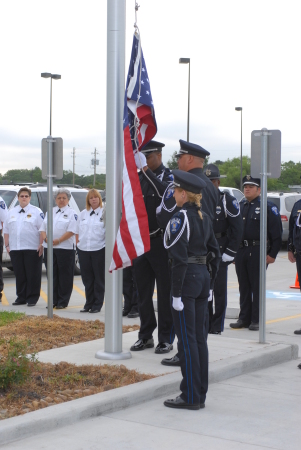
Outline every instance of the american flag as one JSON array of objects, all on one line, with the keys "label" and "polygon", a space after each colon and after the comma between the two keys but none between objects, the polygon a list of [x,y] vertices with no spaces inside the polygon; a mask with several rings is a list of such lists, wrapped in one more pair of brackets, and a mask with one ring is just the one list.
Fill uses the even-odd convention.
[{"label": "american flag", "polygon": [[150,141],[155,136],[157,129],[153,104],[148,76],[142,51],[140,37],[138,34],[134,34],[130,65],[127,79],[124,103],[124,114],[123,123],[124,139],[122,201],[122,216],[114,247],[112,261],[110,267],[110,272],[117,269],[127,267],[132,265],[132,260],[150,250],[150,244],[148,220],[134,157],[134,151],[138,151]]}]

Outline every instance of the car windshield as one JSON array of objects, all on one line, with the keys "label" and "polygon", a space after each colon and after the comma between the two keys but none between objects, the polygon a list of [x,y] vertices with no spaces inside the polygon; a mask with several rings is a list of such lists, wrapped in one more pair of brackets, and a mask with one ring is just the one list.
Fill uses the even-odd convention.
[{"label": "car windshield", "polygon": [[287,211],[291,212],[292,209],[296,201],[297,201],[301,199],[301,195],[291,195],[293,196],[286,197],[285,200],[285,206],[287,210]]},{"label": "car windshield", "polygon": [[12,202],[17,195],[17,192],[9,190],[0,190],[0,195],[3,199],[5,202],[7,206],[7,208],[9,208]]},{"label": "car windshield", "polygon": [[267,200],[273,202],[277,207],[280,212],[280,198],[278,197],[269,197],[268,195]]}]

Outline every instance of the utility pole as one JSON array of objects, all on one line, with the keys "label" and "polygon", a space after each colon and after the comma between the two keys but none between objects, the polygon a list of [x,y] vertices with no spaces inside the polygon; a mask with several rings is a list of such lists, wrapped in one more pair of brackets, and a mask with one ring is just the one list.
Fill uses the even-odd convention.
[{"label": "utility pole", "polygon": [[75,147],[73,147],[73,151],[71,156],[73,157],[73,188],[75,184]]},{"label": "utility pole", "polygon": [[99,165],[99,160],[95,158],[98,153],[96,149],[96,147],[93,153],[92,151],[92,155],[94,155],[94,157],[91,161],[91,164],[94,168],[94,181],[93,185],[95,188],[96,176],[96,165]]}]

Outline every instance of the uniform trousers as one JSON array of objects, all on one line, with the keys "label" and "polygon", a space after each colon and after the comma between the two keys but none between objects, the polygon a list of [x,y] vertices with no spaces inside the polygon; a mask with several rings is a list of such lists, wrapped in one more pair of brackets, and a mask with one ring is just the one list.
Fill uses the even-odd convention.
[{"label": "uniform trousers", "polygon": [[298,254],[297,252],[296,258],[296,262],[298,277],[300,288],[300,292],[301,290],[301,252],[299,252]]},{"label": "uniform trousers", "polygon": [[197,404],[205,402],[208,385],[208,358],[207,335],[204,331],[205,330],[208,311],[208,300],[210,284],[210,277],[206,265],[189,264],[185,277],[182,290],[182,301],[185,308],[181,311],[177,311],[172,308],[172,313],[176,332],[178,339],[178,354],[180,361],[183,379],[180,385],[181,397],[184,401],[190,404]]},{"label": "uniform trousers", "polygon": [[123,269],[123,285],[124,307],[124,311],[129,312],[138,313],[138,293],[135,278],[133,266]]},{"label": "uniform trousers", "polygon": [[235,266],[239,284],[240,298],[240,310],[239,319],[247,325],[251,323],[259,323],[259,289],[260,267],[259,269],[260,261],[260,245],[256,246],[250,246],[239,249],[235,261]]},{"label": "uniform trousers", "polygon": [[0,236],[0,301],[2,297],[2,292],[4,287],[3,276],[2,263],[3,245],[3,240],[2,231],[1,229]]},{"label": "uniform trousers", "polygon": [[134,267],[138,293],[138,306],[141,323],[139,334],[139,339],[150,339],[157,326],[156,318],[153,303],[153,294],[156,281],[157,293],[158,317],[158,337],[159,343],[172,343],[175,337],[170,302],[170,275],[167,250],[164,248],[162,237],[159,236],[150,240],[151,247],[149,252],[145,253],[134,260]]},{"label": "uniform trousers", "polygon": [[42,265],[43,259],[36,250],[10,250],[10,256],[16,278],[16,291],[17,297],[16,302],[20,304],[36,304],[40,296],[41,283]]},{"label": "uniform trousers", "polygon": [[103,248],[97,251],[85,251],[78,249],[78,253],[82,280],[85,287],[86,302],[83,309],[90,310],[96,310],[100,311],[103,305],[105,290],[105,246]]},{"label": "uniform trousers", "polygon": [[208,302],[209,308],[209,330],[212,332],[222,332],[224,329],[224,324],[225,316],[227,305],[227,289],[228,267],[229,263],[221,261],[219,267],[216,278],[213,291],[214,305],[214,314],[213,309],[212,301]]},{"label": "uniform trousers", "polygon": [[[63,249],[53,249],[53,306],[60,306],[67,307],[72,293],[73,287],[74,274],[75,258],[75,250]],[[44,262],[47,270],[47,247],[44,250]]]}]

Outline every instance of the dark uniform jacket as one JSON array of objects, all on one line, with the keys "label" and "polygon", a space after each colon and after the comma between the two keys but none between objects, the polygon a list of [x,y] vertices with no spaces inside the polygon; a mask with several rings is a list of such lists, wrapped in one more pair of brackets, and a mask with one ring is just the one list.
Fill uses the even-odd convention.
[{"label": "dark uniform jacket", "polygon": [[219,244],[221,254],[225,253],[232,257],[235,257],[242,239],[243,227],[243,221],[240,212],[240,207],[236,198],[225,192],[218,190],[219,196],[219,201],[217,206],[213,223],[213,229]]},{"label": "dark uniform jacket", "polygon": [[147,177],[140,171],[139,176],[140,183],[148,217],[149,227],[150,233],[154,232],[160,228],[158,225],[156,217],[156,208],[160,205],[162,197],[168,185],[173,179],[170,169],[166,168],[162,163],[154,172],[149,169],[145,172]]},{"label": "dark uniform jacket", "polygon": [[[218,203],[219,199],[218,191],[213,184],[203,172],[203,168],[194,168],[187,172],[194,174],[203,180],[206,184],[206,188],[203,189],[202,195],[201,206],[201,210],[205,212],[213,221],[215,216],[216,207]],[[162,229],[165,229],[169,221],[175,213],[182,208],[176,207],[176,203],[173,194],[174,191],[171,187],[164,192],[163,199],[161,206],[157,212],[157,217],[158,223]],[[165,210],[164,205],[166,208]]]},{"label": "dark uniform jacket", "polygon": [[[218,245],[213,232],[211,220],[207,214],[203,212],[203,220],[200,219],[196,205],[186,202],[181,209],[187,210],[187,216],[189,223],[190,236],[188,241],[187,232],[187,225],[178,241],[168,249],[168,253],[169,257],[172,261],[172,296],[177,297],[181,297],[183,284],[188,265],[188,257],[193,256],[206,256],[209,251],[215,253],[215,258],[211,261],[212,273],[211,286],[213,287],[215,278],[217,273],[220,260],[220,255]],[[184,213],[179,211],[172,218],[170,222],[169,233],[169,237],[166,242],[168,246],[172,244],[181,232],[184,222]]]},{"label": "dark uniform jacket", "polygon": [[[242,219],[244,224],[243,236],[243,240],[249,240],[260,241],[260,209],[261,207],[260,196],[249,202],[246,200],[240,203]],[[268,247],[267,254],[275,259],[281,247],[282,237],[282,224],[280,215],[277,206],[268,200],[267,205],[267,231]]]},{"label": "dark uniform jacket", "polygon": [[294,205],[292,209],[289,221],[289,228],[288,249],[289,251],[301,253],[301,227],[296,224],[298,217],[299,219],[298,223],[301,225],[300,215],[301,213],[301,200],[298,200]]}]

